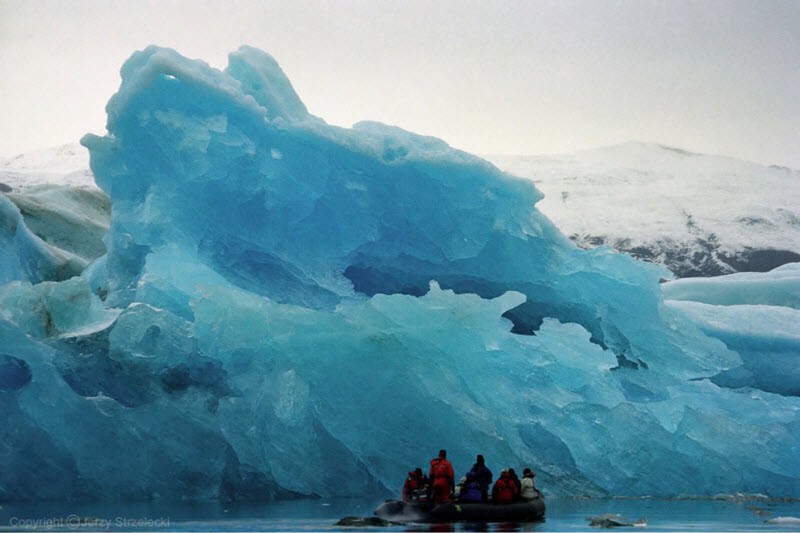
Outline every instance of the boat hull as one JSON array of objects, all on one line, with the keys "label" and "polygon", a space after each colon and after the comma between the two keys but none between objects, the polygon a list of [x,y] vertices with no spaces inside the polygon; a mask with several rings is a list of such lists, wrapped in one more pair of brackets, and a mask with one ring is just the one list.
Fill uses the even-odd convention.
[{"label": "boat hull", "polygon": [[545,516],[545,505],[543,497],[532,500],[521,501],[505,504],[498,504],[479,502],[448,502],[431,508],[423,502],[408,502],[397,500],[389,500],[376,509],[375,515],[387,521],[406,522],[452,522],[461,521],[484,522],[526,522],[540,520]]}]

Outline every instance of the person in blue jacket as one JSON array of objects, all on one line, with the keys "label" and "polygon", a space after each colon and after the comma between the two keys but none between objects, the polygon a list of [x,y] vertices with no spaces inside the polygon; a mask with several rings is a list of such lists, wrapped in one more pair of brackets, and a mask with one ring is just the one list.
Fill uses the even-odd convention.
[{"label": "person in blue jacket", "polygon": [[466,502],[479,502],[483,501],[481,487],[476,478],[475,474],[471,471],[466,474],[466,480],[457,501]]},{"label": "person in blue jacket", "polygon": [[473,466],[470,472],[474,474],[476,480],[480,486],[483,501],[488,501],[488,490],[492,483],[492,471],[485,466],[485,460],[482,454],[478,454],[476,458],[476,462]]}]

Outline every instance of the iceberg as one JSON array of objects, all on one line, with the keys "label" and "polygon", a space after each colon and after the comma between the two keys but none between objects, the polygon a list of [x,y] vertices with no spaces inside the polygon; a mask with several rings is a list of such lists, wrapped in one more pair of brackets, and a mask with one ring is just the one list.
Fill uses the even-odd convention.
[{"label": "iceberg", "polygon": [[714,382],[732,388],[752,387],[787,395],[800,396],[800,273],[800,264],[794,263],[776,268],[766,274],[739,273],[710,279],[683,279],[664,284],[663,290],[668,306],[681,310],[695,322],[699,328],[710,336],[718,339],[741,356],[743,362],[741,366],[727,370],[712,378]]},{"label": "iceberg", "polygon": [[[209,498],[268,501],[281,498],[379,495],[397,492],[406,472],[445,447],[458,473],[467,470],[480,452],[492,468],[532,466],[545,493],[568,496],[668,496],[750,492],[779,497],[800,495],[800,399],[790,388],[776,387],[771,374],[744,384],[719,377],[752,366],[749,352],[705,324],[691,308],[664,297],[660,281],[671,277],[668,270],[604,248],[580,250],[535,208],[542,195],[533,185],[439,140],[370,121],[339,129],[310,114],[272,56],[247,46],[233,53],[224,72],[161,47],[136,52],[121,69],[122,86],[107,104],[107,134],[84,136],[96,182],[111,200],[111,223],[103,239],[107,251],[70,280],[44,275],[53,263],[13,207],[0,203],[6,221],[0,267],[0,406],[8,421],[0,430],[0,501],[184,499]],[[778,338],[778,327],[763,334]]]}]

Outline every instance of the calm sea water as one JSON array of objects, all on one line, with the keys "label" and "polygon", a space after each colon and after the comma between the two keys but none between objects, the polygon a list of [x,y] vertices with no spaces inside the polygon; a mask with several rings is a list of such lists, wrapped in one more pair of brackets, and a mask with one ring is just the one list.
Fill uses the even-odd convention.
[{"label": "calm sea water", "polygon": [[[652,532],[675,531],[695,532],[748,531],[778,532],[783,531],[800,531],[800,521],[773,524],[766,521],[780,517],[800,517],[800,501],[748,500],[667,500],[645,499],[583,500],[548,498],[546,517],[542,522],[477,524],[465,523],[438,525],[418,524],[360,527],[335,525],[343,516],[370,517],[382,500],[321,500],[284,502],[267,505],[223,505],[216,503],[169,504],[155,503],[127,505],[73,505],[3,506],[0,510],[0,531],[149,531],[158,532],[181,531],[263,531],[267,532],[352,531],[531,531],[535,532],[620,531]],[[588,517],[606,514],[620,515],[623,522],[634,522],[646,517],[646,527],[617,527],[608,529],[589,526]]]}]

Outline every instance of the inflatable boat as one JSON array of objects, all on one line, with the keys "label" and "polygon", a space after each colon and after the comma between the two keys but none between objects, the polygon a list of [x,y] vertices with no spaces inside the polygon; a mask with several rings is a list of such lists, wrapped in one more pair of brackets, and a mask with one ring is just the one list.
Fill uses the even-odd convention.
[{"label": "inflatable boat", "polygon": [[527,522],[541,520],[545,513],[545,507],[544,498],[540,496],[536,499],[517,501],[511,503],[497,504],[490,502],[465,502],[453,501],[434,506],[424,501],[414,501],[388,500],[376,509],[374,514],[384,520],[394,522],[452,522],[461,521],[484,522]]}]

